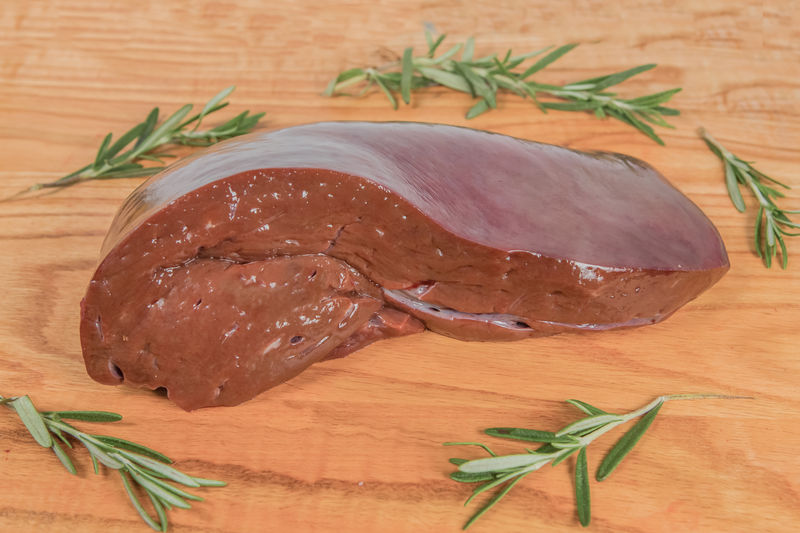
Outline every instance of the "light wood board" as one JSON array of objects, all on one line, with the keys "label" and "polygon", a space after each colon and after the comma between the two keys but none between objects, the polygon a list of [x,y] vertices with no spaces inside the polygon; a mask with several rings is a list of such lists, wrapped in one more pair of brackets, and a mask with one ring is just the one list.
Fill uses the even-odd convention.
[{"label": "light wood board", "polygon": [[[787,531],[800,521],[800,461],[795,447],[800,434],[800,240],[789,239],[790,268],[767,270],[753,252],[755,204],[749,196],[747,213],[737,213],[726,194],[721,165],[694,132],[701,125],[761,170],[793,185],[782,205],[800,209],[800,9],[791,1],[698,0],[654,1],[356,1],[348,2],[4,0],[0,6],[0,198],[37,182],[53,180],[89,162],[107,131],[120,135],[157,106],[169,113],[188,101],[200,105],[225,86],[236,84],[231,106],[209,124],[246,109],[267,112],[263,127],[274,128],[324,120],[409,120],[462,125],[576,148],[623,152],[652,163],[706,212],[723,235],[733,268],[721,282],[660,326],[588,335],[569,334],[511,344],[462,343],[430,333],[378,343],[346,359],[317,365],[292,381],[238,407],[186,413],[151,391],[96,385],[84,372],[78,335],[79,303],[98,257],[101,242],[120,203],[142,180],[92,182],[39,198],[0,205],[0,395],[30,395],[40,409],[106,409],[125,415],[114,425],[80,427],[135,440],[170,455],[189,473],[226,480],[229,487],[200,491],[208,499],[188,511],[171,511],[171,530],[213,532],[286,531],[457,532],[482,501],[462,508],[472,486],[449,481],[449,457],[480,458],[480,448],[442,448],[443,441],[480,440],[505,453],[520,452],[522,445],[481,436],[485,426],[518,426],[554,430],[580,414],[562,400],[576,397],[611,411],[628,412],[665,393],[714,392],[754,396],[756,401],[669,402],[637,448],[605,483],[592,483],[594,532],[680,532]],[[619,87],[625,97],[678,87],[676,130],[658,129],[668,145],[661,147],[626,125],[580,113],[552,112],[546,115],[513,94],[500,97],[497,110],[468,122],[463,116],[473,103],[467,95],[428,89],[396,111],[375,91],[363,99],[329,99],[319,95],[338,70],[383,62],[387,50],[424,49],[424,23],[451,35],[447,42],[475,35],[477,55],[578,42],[583,45],[536,76],[540,82],[565,83],[654,62],[659,67]],[[36,445],[12,412],[0,410],[0,531],[96,532],[145,531],[114,472],[93,475],[86,450],[72,452],[80,474],[71,478],[50,452]],[[529,476],[472,528],[475,532],[580,531],[574,504],[574,459]],[[597,441],[588,451],[592,474],[621,431]]]}]

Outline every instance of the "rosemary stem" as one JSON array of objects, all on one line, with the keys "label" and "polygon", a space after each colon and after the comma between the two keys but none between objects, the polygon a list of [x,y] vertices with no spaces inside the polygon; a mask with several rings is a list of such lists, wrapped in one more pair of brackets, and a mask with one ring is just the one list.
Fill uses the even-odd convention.
[{"label": "rosemary stem", "polygon": [[771,216],[769,213],[770,202],[764,196],[750,174],[748,166],[740,162],[736,156],[730,152],[722,145],[709,133],[703,128],[699,128],[698,132],[702,138],[714,145],[720,152],[728,163],[740,169],[748,187],[756,197],[760,205],[765,207],[765,211],[767,212],[767,216]]},{"label": "rosemary stem", "polygon": [[[469,120],[497,107],[498,91],[509,91],[522,98],[530,96],[536,106],[544,113],[549,109],[561,111],[592,112],[598,119],[613,118],[634,127],[659,144],[664,144],[651,125],[667,128],[675,128],[662,117],[678,115],[680,111],[664,106],[680,88],[627,100],[620,99],[608,89],[640,73],[655,68],[655,64],[644,65],[621,72],[561,86],[525,81],[576,47],[575,43],[564,45],[551,52],[523,71],[515,70],[525,61],[554,47],[549,47],[512,57],[509,49],[505,55],[496,53],[481,57],[474,57],[474,40],[471,36],[466,42],[457,44],[438,56],[434,56],[445,35],[440,36],[435,42],[430,34],[426,34],[428,53],[413,58],[413,47],[405,48],[402,58],[379,66],[349,69],[341,73],[329,83],[323,94],[327,96],[344,95],[359,98],[376,86],[383,92],[394,109],[398,108],[397,92],[408,105],[411,91],[436,86],[468,94],[478,99],[465,116]],[[568,102],[538,102],[537,93],[542,93]],[[341,89],[363,84],[361,91],[345,92]],[[460,51],[461,58],[455,58]]]},{"label": "rosemary stem", "polygon": [[17,397],[13,397],[5,398],[2,396],[0,396],[0,405],[2,405],[6,408],[12,411],[16,411],[16,410],[11,403],[17,399],[19,398]]},{"label": "rosemary stem", "polygon": [[715,146],[725,157],[725,159],[731,160],[735,160],[735,156],[731,153],[714,138],[706,129],[702,127],[698,129],[698,133],[701,137],[709,142]]},{"label": "rosemary stem", "polygon": [[618,426],[625,423],[633,418],[644,414],[656,406],[652,405],[648,410],[638,414],[632,413],[624,417],[621,421],[609,423],[601,427],[589,434],[578,438],[578,439],[584,447],[604,434],[612,430]]},{"label": "rosemary stem", "polygon": [[[452,479],[463,483],[487,481],[474,490],[465,505],[470,503],[480,494],[506,483],[506,487],[469,519],[464,529],[468,527],[499,501],[521,478],[551,462],[556,466],[573,454],[578,451],[575,475],[578,518],[584,527],[589,526],[591,509],[586,448],[594,440],[615,428],[635,418],[642,417],[617,443],[604,459],[597,472],[596,481],[603,481],[611,474],[642,437],[657,415],[664,402],[677,400],[716,399],[754,399],[749,397],[717,394],[679,394],[659,396],[644,406],[625,415],[615,415],[576,400],[567,400],[590,416],[572,423],[554,433],[516,428],[490,428],[485,431],[490,435],[528,441],[549,443],[538,450],[525,449],[530,455],[520,454],[497,456],[484,445],[472,442],[454,443],[445,443],[445,445],[465,444],[483,446],[493,457],[473,460],[451,459],[452,463],[457,464],[459,472],[450,475]],[[543,450],[547,447],[558,450],[549,454]],[[594,430],[589,429],[597,424],[603,424]]]},{"label": "rosemary stem", "polygon": [[664,401],[664,397],[662,396],[657,398],[648,404],[643,407],[623,416],[624,421],[623,423],[629,421],[634,418],[641,416],[645,414],[657,406]]},{"label": "rosemary stem", "polygon": [[84,436],[84,433],[70,426],[50,419],[46,417],[42,417],[44,421],[47,426],[55,428],[71,435],[77,438],[79,436]]},{"label": "rosemary stem", "polygon": [[[734,205],[742,213],[746,209],[739,185],[744,185],[751,190],[760,205],[755,224],[755,247],[757,255],[765,261],[767,269],[771,267],[772,260],[777,254],[779,248],[783,259],[782,265],[785,270],[788,265],[788,256],[784,236],[796,236],[800,234],[788,232],[785,227],[800,228],[800,225],[790,220],[787,216],[796,212],[780,209],[773,199],[782,198],[783,194],[772,188],[776,185],[788,189],[792,188],[768,176],[753,167],[753,164],[740,158],[726,149],[703,128],[699,128],[698,133],[716,156],[722,160],[725,170],[725,180],[729,195]],[[772,182],[769,186],[766,181]]]},{"label": "rosemary stem", "polygon": [[668,395],[660,397],[663,401],[687,400],[706,399],[756,399],[753,397],[732,395],[714,394],[680,394],[676,395]]},{"label": "rosemary stem", "polygon": [[[200,113],[186,118],[192,108],[192,104],[186,104],[158,126],[159,108],[154,108],[148,116],[146,120],[119,137],[115,143],[111,143],[112,137],[111,132],[106,136],[93,162],[52,182],[35,184],[6,198],[0,199],[0,203],[10,201],[30,193],[47,188],[62,188],[89,180],[146,177],[163,170],[164,166],[143,166],[140,161],[151,161],[163,164],[162,157],[175,157],[175,154],[153,153],[157,148],[169,144],[179,144],[193,146],[207,146],[223,140],[251,132],[264,114],[249,115],[249,111],[245,111],[221,125],[206,131],[197,131],[204,118],[229,105],[224,100],[236,88],[232,86],[220,92],[209,101]],[[194,128],[189,131],[183,130],[193,124]],[[132,144],[132,149],[121,151]]]},{"label": "rosemary stem", "polygon": [[743,173],[743,175],[748,186],[756,197],[759,202],[759,204],[765,208],[765,214],[771,218],[771,203],[765,198],[760,189],[752,178],[748,171]]},{"label": "rosemary stem", "polygon": [[[76,475],[76,469],[71,459],[59,445],[59,440],[69,448],[73,447],[63,433],[71,435],[89,451],[96,475],[100,473],[99,464],[118,471],[127,492],[136,511],[145,522],[156,531],[167,531],[168,523],[164,507],[170,509],[174,507],[188,509],[192,506],[184,500],[203,501],[203,498],[182,490],[169,482],[190,487],[213,486],[225,486],[223,482],[192,477],[170,466],[172,461],[161,453],[134,442],[109,436],[84,433],[61,419],[80,420],[94,422],[112,422],[122,419],[121,415],[102,411],[38,411],[28,396],[5,398],[0,395],[0,404],[16,412],[35,440],[43,447],[50,448],[70,474]],[[158,517],[157,523],[142,506],[133,487],[134,483],[148,494]]]},{"label": "rosemary stem", "polygon": [[335,89],[337,91],[344,88],[354,85],[366,80],[369,74],[364,73],[336,84]]},{"label": "rosemary stem", "polygon": [[35,185],[36,189],[47,188],[66,187],[80,182],[89,180],[94,176],[89,176],[77,175],[56,182],[42,183]]},{"label": "rosemary stem", "polygon": [[670,395],[660,396],[645,406],[630,413],[622,416],[626,422],[632,419],[643,415],[647,413],[663,402],[685,400],[710,399],[755,399],[751,397],[729,395],[711,394],[679,394],[677,395]]},{"label": "rosemary stem", "polygon": [[[643,407],[623,416],[621,421],[609,423],[599,428],[595,431],[583,437],[578,438],[585,446],[604,434],[625,423],[635,418],[645,415],[661,403],[670,399],[692,399],[690,398],[678,398],[674,396],[661,396],[651,402]],[[698,396],[696,395],[685,395],[688,396]],[[718,397],[713,395],[710,397]]]}]

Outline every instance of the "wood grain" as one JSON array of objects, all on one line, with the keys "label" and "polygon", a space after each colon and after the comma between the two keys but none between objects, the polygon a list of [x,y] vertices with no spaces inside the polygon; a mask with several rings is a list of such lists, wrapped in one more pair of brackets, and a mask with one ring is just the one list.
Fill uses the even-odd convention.
[{"label": "wood grain", "polygon": [[[39,409],[106,409],[124,414],[124,421],[95,430],[139,441],[174,457],[186,472],[229,481],[229,488],[201,491],[208,498],[190,511],[171,511],[172,531],[223,532],[260,531],[457,531],[478,506],[461,507],[472,487],[449,481],[449,456],[478,457],[481,450],[442,448],[450,440],[483,440],[481,428],[500,425],[554,429],[578,415],[562,399],[579,398],[613,411],[631,411],[663,393],[714,392],[756,396],[757,400],[668,403],[636,449],[604,484],[593,483],[593,532],[681,532],[788,531],[800,520],[800,461],[797,454],[800,390],[800,241],[789,239],[790,270],[766,270],[753,251],[754,205],[740,215],[726,196],[720,165],[694,133],[700,124],[764,171],[794,185],[783,204],[800,208],[800,9],[794,1],[715,0],[637,1],[398,1],[333,3],[290,1],[191,1],[3,0],[0,15],[0,198],[36,182],[52,180],[90,161],[105,132],[122,133],[157,105],[168,112],[187,102],[202,103],[226,85],[237,84],[229,115],[247,109],[267,112],[266,128],[326,120],[415,120],[463,125],[572,147],[625,152],[655,165],[711,217],[727,244],[733,268],[718,285],[661,325],[630,331],[556,337],[511,344],[460,343],[431,333],[379,343],[344,360],[317,365],[296,379],[239,407],[186,413],[151,391],[103,387],[91,381],[84,372],[78,336],[78,305],[116,208],[141,180],[89,183],[36,199],[0,205],[0,395],[30,394]],[[379,93],[360,100],[323,98],[319,93],[338,70],[382,61],[387,52],[422,45],[425,22],[459,40],[474,34],[479,54],[514,48],[515,53],[572,41],[584,44],[539,75],[541,82],[566,82],[654,62],[660,66],[622,86],[624,96],[683,86],[673,103],[684,113],[673,121],[677,129],[660,131],[668,146],[659,146],[623,124],[576,113],[541,113],[530,103],[509,95],[499,98],[499,109],[470,122],[462,118],[472,104],[467,96],[429,89],[395,113]],[[0,411],[0,531],[145,531],[113,472],[94,476],[84,449],[73,452],[80,474],[70,478],[52,454],[36,445],[15,416]],[[476,532],[580,531],[574,506],[573,460],[528,477],[472,529]],[[589,459],[592,473],[619,433],[592,444]],[[522,450],[512,442],[491,442],[501,452]]]}]

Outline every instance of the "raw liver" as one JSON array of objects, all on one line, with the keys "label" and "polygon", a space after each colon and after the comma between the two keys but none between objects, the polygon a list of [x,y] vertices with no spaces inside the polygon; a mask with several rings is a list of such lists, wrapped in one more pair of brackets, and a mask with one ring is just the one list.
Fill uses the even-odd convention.
[{"label": "raw liver", "polygon": [[430,329],[462,340],[515,340],[569,331],[592,331],[657,323],[716,283],[730,267],[719,232],[703,213],[650,165],[619,154],[585,153],[470,129],[415,123],[320,123],[235,138],[185,158],[139,187],[121,207],[104,242],[101,259],[82,304],[81,339],[89,376],[102,383],[168,388],[169,397],[184,409],[238,404],[294,376],[315,362],[346,355],[378,339]]}]

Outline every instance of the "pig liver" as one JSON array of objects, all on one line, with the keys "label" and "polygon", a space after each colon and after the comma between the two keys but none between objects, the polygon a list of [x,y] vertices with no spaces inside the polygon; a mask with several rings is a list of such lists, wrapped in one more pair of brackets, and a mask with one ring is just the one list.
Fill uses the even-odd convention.
[{"label": "pig liver", "polygon": [[182,160],[140,186],[121,207],[104,242],[100,262],[82,303],[81,338],[87,371],[99,383],[167,388],[169,397],[186,410],[218,405],[236,405],[298,374],[313,363],[346,355],[379,339],[431,330],[463,340],[515,340],[569,331],[578,332],[633,327],[659,322],[717,282],[729,268],[725,247],[715,227],[697,207],[648,164],[625,155],[581,152],[471,129],[416,123],[321,123],[253,134],[223,142]]}]

